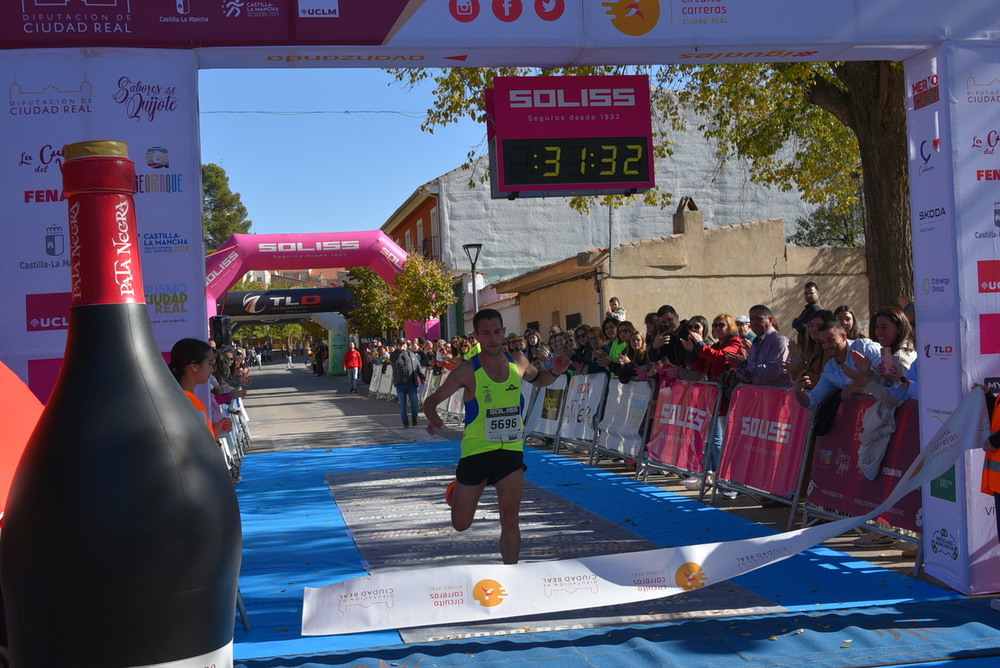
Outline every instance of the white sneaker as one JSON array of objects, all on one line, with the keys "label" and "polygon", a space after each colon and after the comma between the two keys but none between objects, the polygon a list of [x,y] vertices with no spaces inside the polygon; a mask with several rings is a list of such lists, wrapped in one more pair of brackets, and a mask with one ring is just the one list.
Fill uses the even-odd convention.
[{"label": "white sneaker", "polygon": [[701,489],[702,485],[702,479],[697,476],[692,476],[684,480],[682,484],[685,488],[692,491],[696,491]]},{"label": "white sneaker", "polygon": [[731,490],[727,490],[729,491],[724,491],[719,494],[724,497],[732,500],[738,498],[738,492]]}]

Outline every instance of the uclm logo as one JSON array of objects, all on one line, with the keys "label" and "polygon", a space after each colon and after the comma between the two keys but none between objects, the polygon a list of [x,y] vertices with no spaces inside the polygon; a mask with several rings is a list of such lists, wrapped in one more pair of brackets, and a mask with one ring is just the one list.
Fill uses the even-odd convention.
[{"label": "uclm logo", "polygon": [[979,293],[995,293],[1000,292],[1000,260],[981,260],[977,262],[978,278]]},{"label": "uclm logo", "polygon": [[67,292],[57,293],[31,294],[25,295],[26,311],[26,331],[30,332],[64,330],[68,328],[68,316],[71,305],[71,293]]}]

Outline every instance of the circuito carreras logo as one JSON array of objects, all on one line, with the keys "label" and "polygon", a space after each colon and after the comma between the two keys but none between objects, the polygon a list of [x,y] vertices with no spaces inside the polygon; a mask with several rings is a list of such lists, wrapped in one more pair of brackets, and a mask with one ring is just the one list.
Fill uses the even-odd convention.
[{"label": "circuito carreras logo", "polygon": [[689,591],[703,587],[707,584],[707,576],[703,570],[701,565],[693,562],[688,562],[681,565],[675,572],[675,583],[684,590]]},{"label": "circuito carreras logo", "polygon": [[500,605],[508,595],[506,591],[499,582],[491,579],[484,579],[479,581],[474,585],[473,592],[473,598],[477,601],[484,607],[494,607]]},{"label": "circuito carreras logo", "polygon": [[606,14],[612,17],[611,24],[622,33],[632,36],[639,36],[649,33],[658,23],[660,16],[660,7],[659,0],[617,0],[613,2],[603,2],[602,4],[606,9]]}]

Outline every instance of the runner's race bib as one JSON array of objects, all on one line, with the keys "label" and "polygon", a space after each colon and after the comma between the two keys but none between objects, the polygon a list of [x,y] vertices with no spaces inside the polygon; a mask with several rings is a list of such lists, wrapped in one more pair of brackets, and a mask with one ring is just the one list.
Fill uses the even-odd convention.
[{"label": "runner's race bib", "polygon": [[523,432],[522,421],[519,406],[499,408],[491,408],[486,410],[485,421],[485,439],[492,442],[508,442],[521,440]]}]

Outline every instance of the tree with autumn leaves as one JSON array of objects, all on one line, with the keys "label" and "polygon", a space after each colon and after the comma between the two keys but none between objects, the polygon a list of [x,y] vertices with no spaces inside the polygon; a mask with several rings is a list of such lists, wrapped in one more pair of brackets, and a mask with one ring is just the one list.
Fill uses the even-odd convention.
[{"label": "tree with autumn leaves", "polygon": [[[823,63],[718,64],[703,66],[678,65],[626,67],[578,67],[539,71],[526,68],[458,68],[446,70],[406,69],[389,71],[397,81],[409,87],[429,78],[434,83],[435,105],[427,111],[423,127],[426,132],[466,117],[485,123],[484,91],[496,76],[646,73],[651,77],[657,132],[657,156],[670,155],[670,133],[681,125],[680,104],[691,107],[707,120],[698,129],[717,143],[719,164],[738,157],[748,164],[750,179],[786,190],[797,188],[805,200],[822,206],[830,216],[846,216],[863,202],[865,246],[868,258],[869,304],[872,309],[896,303],[898,295],[913,295],[912,244],[910,222],[903,69],[899,63],[877,61]],[[571,198],[570,206],[585,212],[593,202],[608,206],[620,206],[625,195],[596,198]],[[641,196],[646,204],[664,207],[670,203],[670,194],[651,191]]]},{"label": "tree with autumn leaves", "polygon": [[441,315],[456,301],[451,273],[443,264],[415,252],[409,254],[393,285],[389,285],[369,267],[355,267],[348,271],[349,282],[347,286],[355,295],[360,307],[353,310],[347,318],[352,330],[371,335],[385,335],[400,331],[405,321],[423,322]]}]

